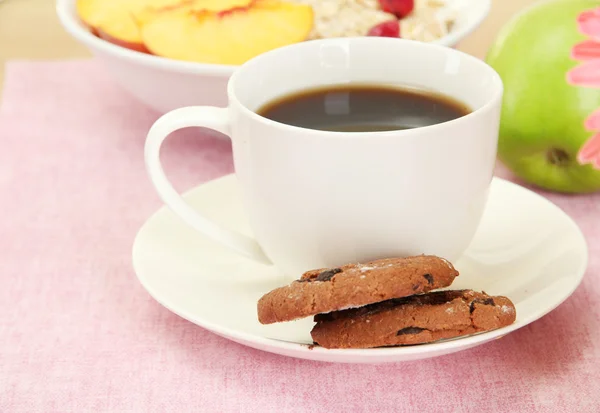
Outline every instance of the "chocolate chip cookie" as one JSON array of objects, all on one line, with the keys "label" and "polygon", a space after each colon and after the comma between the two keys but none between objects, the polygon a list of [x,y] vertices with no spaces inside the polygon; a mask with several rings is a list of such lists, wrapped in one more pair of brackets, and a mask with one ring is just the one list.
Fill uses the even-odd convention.
[{"label": "chocolate chip cookie", "polygon": [[258,303],[258,319],[263,324],[287,321],[323,313],[358,307],[391,299],[422,293],[450,285],[459,273],[447,260],[434,256],[421,255],[412,257],[383,259],[361,264],[349,264],[336,268],[320,269],[307,272],[299,279],[286,286],[273,290],[262,297]]},{"label": "chocolate chip cookie", "polygon": [[310,334],[314,341],[325,348],[370,348],[375,347],[420,344],[492,330],[512,324],[516,318],[516,311],[514,305],[508,298],[500,296],[492,296],[470,290],[454,290],[433,292],[388,300],[358,308],[315,315],[316,324]]}]

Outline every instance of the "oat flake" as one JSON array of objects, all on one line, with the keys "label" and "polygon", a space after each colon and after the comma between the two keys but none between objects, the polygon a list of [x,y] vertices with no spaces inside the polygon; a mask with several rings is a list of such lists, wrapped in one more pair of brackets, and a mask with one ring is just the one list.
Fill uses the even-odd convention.
[{"label": "oat flake", "polygon": [[[366,35],[371,28],[381,23],[395,19],[395,15],[382,11],[378,0],[292,0],[293,2],[312,6],[315,18],[313,29],[309,35],[308,39],[361,36]],[[416,0],[413,12],[400,21],[400,27],[401,37],[406,39],[424,41],[434,41],[448,34],[456,18],[455,12],[446,5],[444,0]]]}]

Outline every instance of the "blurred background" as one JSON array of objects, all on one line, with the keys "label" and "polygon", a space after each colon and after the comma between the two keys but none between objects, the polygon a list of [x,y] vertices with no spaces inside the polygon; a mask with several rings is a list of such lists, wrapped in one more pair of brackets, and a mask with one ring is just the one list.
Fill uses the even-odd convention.
[{"label": "blurred background", "polygon": [[[1,0],[0,5],[0,84],[3,78],[4,62],[10,59],[52,59],[77,58],[90,56],[89,52],[68,35],[61,27],[56,16],[54,0]],[[492,9],[490,14],[481,27],[459,45],[459,49],[479,57],[483,57],[493,41],[496,34],[504,23],[520,10],[535,2],[535,0],[494,0]]]}]

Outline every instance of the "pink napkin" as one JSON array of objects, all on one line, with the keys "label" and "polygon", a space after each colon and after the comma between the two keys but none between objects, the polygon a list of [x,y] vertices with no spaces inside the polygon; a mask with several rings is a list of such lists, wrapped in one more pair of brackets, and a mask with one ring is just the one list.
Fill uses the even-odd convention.
[{"label": "pink napkin", "polygon": [[[157,116],[116,87],[97,63],[90,61],[39,63],[15,62],[8,64],[0,120],[0,194],[0,412],[120,412],[489,412],[600,412],[600,195],[572,196],[543,193],[575,218],[585,233],[590,247],[590,266],[582,285],[566,303],[544,318],[500,340],[457,354],[423,361],[384,365],[339,365],[303,361],[265,353],[232,343],[177,317],[151,299],[135,279],[131,263],[131,247],[135,233],[149,215],[161,205],[146,176],[142,156],[144,135]],[[181,190],[233,171],[229,143],[211,136],[199,137],[193,133],[181,133],[166,146],[164,159],[171,176]]]}]

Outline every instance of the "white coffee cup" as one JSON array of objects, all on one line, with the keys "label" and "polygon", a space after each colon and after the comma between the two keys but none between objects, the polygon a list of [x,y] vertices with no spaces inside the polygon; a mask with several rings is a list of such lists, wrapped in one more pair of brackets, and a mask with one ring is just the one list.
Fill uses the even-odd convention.
[{"label": "white coffee cup", "polygon": [[[145,159],[150,178],[163,201],[187,223],[206,236],[256,260],[275,264],[282,273],[295,278],[308,269],[328,267],[386,257],[433,254],[455,261],[464,252],[474,235],[485,207],[495,162],[503,85],[497,73],[481,60],[450,48],[418,42],[391,38],[362,37],[309,41],[277,49],[261,55],[242,65],[228,81],[228,108],[204,107],[186,107],[165,114],[150,128],[145,147]],[[352,83],[415,87],[438,92],[457,99],[473,109],[472,113],[448,122],[413,129],[382,132],[330,132],[306,129],[283,124],[261,117],[255,111],[274,99],[311,88]],[[188,205],[173,188],[164,174],[159,158],[160,145],[170,133],[178,129],[193,126],[207,127],[228,135],[232,141],[235,170],[245,209],[255,240],[213,223]]]}]

